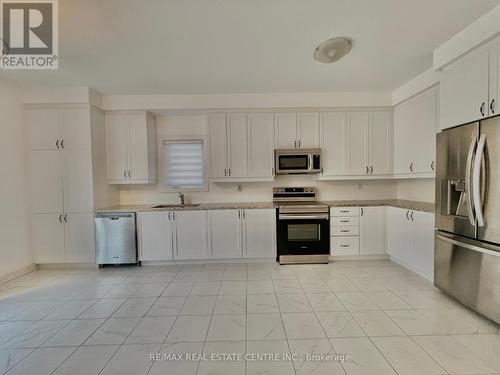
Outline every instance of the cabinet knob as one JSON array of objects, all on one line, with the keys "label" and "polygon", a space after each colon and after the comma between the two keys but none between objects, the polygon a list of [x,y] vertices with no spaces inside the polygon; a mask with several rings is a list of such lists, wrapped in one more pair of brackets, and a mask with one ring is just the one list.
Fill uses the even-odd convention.
[{"label": "cabinet knob", "polygon": [[494,107],[495,109],[495,99],[492,99],[490,103],[490,110],[493,115],[495,112]]}]

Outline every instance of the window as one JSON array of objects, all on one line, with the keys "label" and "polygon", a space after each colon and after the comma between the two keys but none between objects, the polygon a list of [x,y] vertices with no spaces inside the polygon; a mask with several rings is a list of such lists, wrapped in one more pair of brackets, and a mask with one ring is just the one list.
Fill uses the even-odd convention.
[{"label": "window", "polygon": [[164,183],[167,191],[178,190],[206,190],[206,185],[204,169],[204,163],[203,140],[165,140],[163,143],[163,155]]}]

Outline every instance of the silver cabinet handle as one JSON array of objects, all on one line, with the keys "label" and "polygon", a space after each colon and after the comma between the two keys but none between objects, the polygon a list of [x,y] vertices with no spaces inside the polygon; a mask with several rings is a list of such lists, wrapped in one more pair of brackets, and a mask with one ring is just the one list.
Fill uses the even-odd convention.
[{"label": "silver cabinet handle", "polygon": [[298,148],[301,148],[301,140],[298,140]]},{"label": "silver cabinet handle", "polygon": [[168,220],[171,220],[171,214],[172,213],[168,212]]},{"label": "silver cabinet handle", "polygon": [[412,173],[413,171],[414,163],[412,162],[411,161],[409,168]]},{"label": "silver cabinet handle", "polygon": [[366,166],[366,174],[370,173],[369,172],[369,168],[370,167]]},{"label": "silver cabinet handle", "polygon": [[430,165],[432,171],[436,170],[435,169],[435,161],[432,161]]},{"label": "silver cabinet handle", "polygon": [[347,233],[351,230],[340,230],[341,233]]},{"label": "silver cabinet handle", "polygon": [[485,115],[484,110],[485,103],[483,101],[480,107],[480,112],[483,117]]},{"label": "silver cabinet handle", "polygon": [[492,99],[490,103],[490,110],[493,115],[495,112],[494,108],[495,104],[495,99]]},{"label": "silver cabinet handle", "polygon": [[298,141],[294,140],[294,148],[297,148],[297,142]]},{"label": "silver cabinet handle", "polygon": [[224,176],[227,176],[227,170],[225,167],[224,172]]},{"label": "silver cabinet handle", "polygon": [[131,178],[131,172],[132,171],[128,170],[128,178]]},{"label": "silver cabinet handle", "polygon": [[361,206],[360,211],[360,216],[363,216],[364,214],[364,210]]},{"label": "silver cabinet handle", "polygon": [[238,210],[238,219],[242,218],[241,217],[241,212],[242,211]]},{"label": "silver cabinet handle", "polygon": [[63,219],[65,223],[68,223],[67,217],[67,213],[66,215],[65,213]]},{"label": "silver cabinet handle", "polygon": [[231,175],[231,171],[230,167],[228,171],[229,175],[230,177]]},{"label": "silver cabinet handle", "polygon": [[56,144],[55,142],[56,146],[56,148],[59,149],[60,148],[59,144],[59,140],[56,140]]},{"label": "silver cabinet handle", "polygon": [[60,141],[61,148],[64,149],[64,139]]},{"label": "silver cabinet handle", "polygon": [[242,210],[242,213],[243,219],[246,219],[246,214],[245,210]]},{"label": "silver cabinet handle", "polygon": [[406,217],[408,221],[409,219],[409,212],[407,209],[406,213]]},{"label": "silver cabinet handle", "polygon": [[370,166],[370,174],[373,174],[373,166]]},{"label": "silver cabinet handle", "polygon": [[175,210],[172,214],[172,218],[175,222],[176,219],[175,218]]},{"label": "silver cabinet handle", "polygon": [[411,211],[410,215],[411,221],[414,221],[414,216],[413,218],[414,212],[415,211]]},{"label": "silver cabinet handle", "polygon": [[124,178],[127,178],[126,170],[124,170],[123,174]]},{"label": "silver cabinet handle", "polygon": [[60,213],[59,218],[60,223],[64,222],[62,220],[63,215],[61,214]]},{"label": "silver cabinet handle", "polygon": [[339,245],[344,248],[350,247],[350,245],[343,244]]}]

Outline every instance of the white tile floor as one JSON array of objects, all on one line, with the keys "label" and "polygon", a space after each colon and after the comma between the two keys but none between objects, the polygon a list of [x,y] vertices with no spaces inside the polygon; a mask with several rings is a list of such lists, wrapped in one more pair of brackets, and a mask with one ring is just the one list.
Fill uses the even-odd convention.
[{"label": "white tile floor", "polygon": [[[498,326],[444,296],[427,281],[389,261],[340,261],[326,265],[280,266],[276,264],[218,264],[107,268],[99,270],[47,270],[37,271],[0,285],[0,373],[37,375],[52,374],[153,374],[274,374],[500,374],[500,336]],[[171,355],[168,360],[150,361],[150,354],[156,354]],[[267,358],[256,358],[259,353],[275,355]],[[233,355],[232,360],[217,360],[224,356]],[[172,355],[183,355],[182,360],[175,360]],[[341,355],[351,357],[339,362]]]}]

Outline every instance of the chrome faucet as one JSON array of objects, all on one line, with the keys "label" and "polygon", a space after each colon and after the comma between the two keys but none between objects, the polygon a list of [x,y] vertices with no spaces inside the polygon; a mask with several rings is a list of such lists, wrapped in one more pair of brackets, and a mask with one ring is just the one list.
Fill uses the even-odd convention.
[{"label": "chrome faucet", "polygon": [[183,193],[181,192],[179,192],[178,195],[180,197],[181,201],[181,205],[184,206],[185,204],[185,198]]}]

